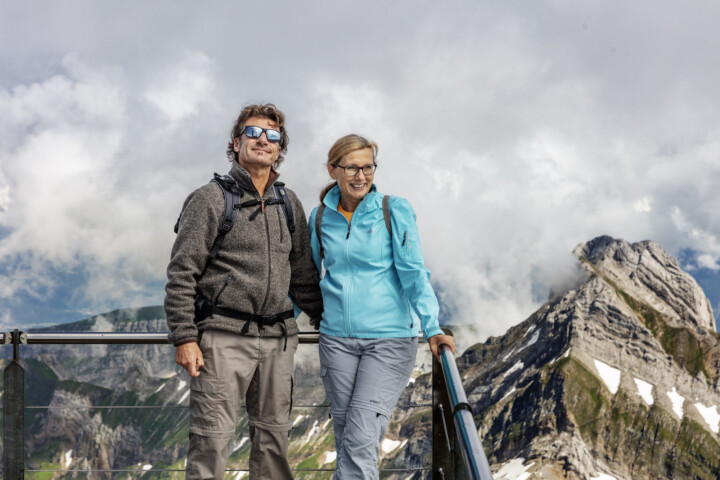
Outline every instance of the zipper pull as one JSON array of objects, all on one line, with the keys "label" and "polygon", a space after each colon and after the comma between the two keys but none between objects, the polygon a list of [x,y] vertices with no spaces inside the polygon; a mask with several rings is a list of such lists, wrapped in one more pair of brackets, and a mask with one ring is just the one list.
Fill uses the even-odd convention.
[{"label": "zipper pull", "polygon": [[401,246],[404,246],[406,241],[407,233],[405,230],[403,237],[402,243]]},{"label": "zipper pull", "polygon": [[222,287],[219,292],[215,298],[215,305],[218,302],[220,297],[223,293],[226,288],[231,282],[232,277],[230,276],[229,275],[225,283]]},{"label": "zipper pull", "polygon": [[350,232],[351,228],[351,224],[349,221],[348,226],[348,228],[346,238],[346,240],[349,239]]}]

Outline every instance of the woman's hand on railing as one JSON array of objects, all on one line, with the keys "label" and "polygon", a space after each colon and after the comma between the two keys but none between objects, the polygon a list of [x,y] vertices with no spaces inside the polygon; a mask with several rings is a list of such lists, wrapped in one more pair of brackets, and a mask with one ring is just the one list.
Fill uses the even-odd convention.
[{"label": "woman's hand on railing", "polygon": [[454,356],[456,349],[454,337],[450,335],[439,334],[428,338],[428,342],[431,352],[438,362],[440,362],[439,352],[439,348],[441,344],[447,345],[450,349]]},{"label": "woman's hand on railing", "polygon": [[188,343],[182,344],[176,347],[176,351],[175,362],[179,365],[186,369],[186,370],[191,377],[196,377],[200,375],[199,368],[204,365],[203,355],[197,343],[193,341]]}]

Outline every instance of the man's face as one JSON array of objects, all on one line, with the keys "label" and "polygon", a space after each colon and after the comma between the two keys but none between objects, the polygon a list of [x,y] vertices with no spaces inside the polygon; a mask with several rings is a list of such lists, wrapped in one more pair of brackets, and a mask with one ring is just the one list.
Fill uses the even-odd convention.
[{"label": "man's face", "polygon": [[[270,167],[278,158],[280,154],[280,147],[279,142],[272,143],[267,140],[266,132],[263,132],[259,138],[250,138],[243,132],[239,138],[234,138],[234,149],[238,156],[238,164],[248,170],[260,167]],[[266,117],[248,117],[243,127],[254,126],[266,129],[272,129],[279,130],[278,125]]]}]

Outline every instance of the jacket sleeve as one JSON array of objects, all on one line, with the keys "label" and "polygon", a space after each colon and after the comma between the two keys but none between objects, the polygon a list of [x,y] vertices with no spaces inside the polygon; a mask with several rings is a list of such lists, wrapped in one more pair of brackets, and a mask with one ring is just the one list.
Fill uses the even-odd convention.
[{"label": "jacket sleeve", "polygon": [[320,277],[322,279],[323,268],[320,250],[320,244],[317,237],[316,225],[315,224],[318,211],[318,207],[315,207],[311,213],[308,221],[308,225],[312,255],[313,262]]},{"label": "jacket sleeve", "polygon": [[399,197],[391,197],[390,206],[392,229],[393,233],[392,237],[393,257],[396,270],[405,293],[414,311],[420,319],[422,332],[425,339],[443,333],[438,322],[439,305],[430,282],[430,272],[425,266],[416,221],[416,214],[408,201]]},{"label": "jacket sleeve", "polygon": [[212,193],[222,194],[220,191],[212,192],[211,188],[205,187],[190,194],[184,203],[179,223],[178,233],[171,251],[171,259],[167,268],[168,281],[165,288],[166,294],[164,305],[168,326],[170,330],[169,341],[176,345],[198,340],[198,330],[194,323],[194,301],[198,279],[203,273],[214,240],[217,234],[222,213],[216,209],[213,205],[223,206],[219,199],[213,199]]},{"label": "jacket sleeve", "polygon": [[292,301],[312,319],[320,317],[323,310],[322,297],[319,285],[318,271],[313,262],[310,244],[310,234],[303,207],[296,195],[287,188],[292,203],[295,222],[295,231],[292,237],[292,249],[290,253],[291,278],[290,285],[290,294]]}]

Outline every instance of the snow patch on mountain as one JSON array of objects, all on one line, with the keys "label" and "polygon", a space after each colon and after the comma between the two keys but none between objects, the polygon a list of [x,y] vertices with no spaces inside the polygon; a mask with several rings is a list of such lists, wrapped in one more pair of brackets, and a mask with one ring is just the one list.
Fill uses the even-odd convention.
[{"label": "snow patch on mountain", "polygon": [[621,374],[619,370],[608,365],[598,360],[594,360],[595,366],[604,383],[606,384],[611,393],[616,394],[619,386]]}]

